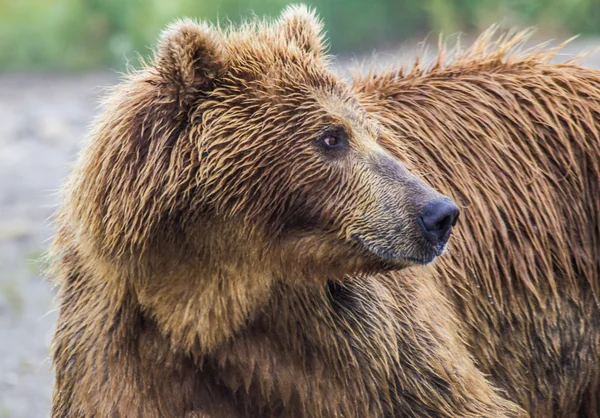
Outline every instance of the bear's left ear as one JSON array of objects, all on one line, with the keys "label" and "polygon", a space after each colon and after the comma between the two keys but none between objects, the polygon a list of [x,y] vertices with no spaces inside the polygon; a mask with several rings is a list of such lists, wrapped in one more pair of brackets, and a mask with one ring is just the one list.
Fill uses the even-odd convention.
[{"label": "bear's left ear", "polygon": [[279,22],[278,28],[282,33],[286,41],[293,43],[304,51],[315,55],[319,55],[323,53],[325,49],[323,37],[323,25],[319,18],[316,16],[315,11],[302,4],[297,5],[289,5],[282,13]]},{"label": "bear's left ear", "polygon": [[189,19],[183,19],[170,24],[162,33],[158,44],[155,65],[167,88],[177,95],[181,103],[185,102],[199,92],[211,89],[214,83],[227,69],[227,56],[220,33],[205,23],[197,23]]}]

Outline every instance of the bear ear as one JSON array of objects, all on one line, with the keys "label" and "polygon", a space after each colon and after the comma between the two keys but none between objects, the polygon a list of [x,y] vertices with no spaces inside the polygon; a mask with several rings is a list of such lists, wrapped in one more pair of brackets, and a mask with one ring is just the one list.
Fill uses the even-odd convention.
[{"label": "bear ear", "polygon": [[200,91],[210,89],[213,82],[221,76],[227,69],[226,53],[220,33],[205,23],[198,23],[188,19],[183,19],[170,24],[161,34],[156,55],[156,67],[166,85],[178,95],[179,99],[184,101]]},{"label": "bear ear", "polygon": [[325,49],[323,34],[323,24],[316,15],[315,11],[302,4],[288,6],[282,13],[279,22],[279,29],[282,33],[286,41],[293,43],[300,48],[309,53],[319,55],[323,53]]}]

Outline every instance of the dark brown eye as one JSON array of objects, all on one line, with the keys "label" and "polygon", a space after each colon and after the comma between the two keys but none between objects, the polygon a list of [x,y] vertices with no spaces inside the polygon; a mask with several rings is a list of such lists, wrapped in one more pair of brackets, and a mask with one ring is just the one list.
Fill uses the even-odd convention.
[{"label": "dark brown eye", "polygon": [[347,146],[347,141],[345,133],[340,129],[333,129],[326,132],[320,137],[318,141],[321,146],[326,150],[341,150]]},{"label": "dark brown eye", "polygon": [[332,147],[336,146],[338,142],[338,138],[334,136],[330,135],[323,138],[323,142],[326,146],[331,147]]}]

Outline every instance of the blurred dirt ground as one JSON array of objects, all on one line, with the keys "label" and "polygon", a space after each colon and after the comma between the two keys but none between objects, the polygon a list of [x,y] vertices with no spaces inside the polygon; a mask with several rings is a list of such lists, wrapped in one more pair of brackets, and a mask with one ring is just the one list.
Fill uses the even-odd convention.
[{"label": "blurred dirt ground", "polygon": [[0,75],[0,417],[33,418],[48,416],[52,382],[48,355],[53,326],[57,316],[52,286],[42,279],[40,257],[46,249],[52,229],[49,219],[55,208],[58,198],[56,191],[67,173],[96,110],[102,86],[114,84],[118,78],[112,74],[91,74],[87,75]]},{"label": "blurred dirt ground", "polygon": [[[84,138],[86,130],[97,111],[97,105],[105,87],[112,85],[118,81],[118,75],[111,73],[95,73],[83,75],[50,75],[0,74],[0,417],[23,418],[45,417],[49,415],[49,403],[52,387],[52,377],[49,357],[49,347],[57,314],[53,288],[42,278],[40,257],[47,248],[52,229],[49,219],[58,201],[57,190],[68,172]],[[570,45],[564,51],[567,56],[600,44],[600,41],[581,40]],[[596,53],[585,61],[585,65],[600,69],[600,54]],[[407,51],[404,55],[408,58],[415,54]]]}]

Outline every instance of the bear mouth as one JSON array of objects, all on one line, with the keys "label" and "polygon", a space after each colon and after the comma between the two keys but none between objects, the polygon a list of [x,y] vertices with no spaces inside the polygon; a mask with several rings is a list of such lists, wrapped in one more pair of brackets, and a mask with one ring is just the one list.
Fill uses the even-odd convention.
[{"label": "bear mouth", "polygon": [[359,244],[362,249],[382,260],[389,263],[404,265],[425,265],[430,263],[438,256],[442,255],[446,249],[446,242],[444,245],[437,248],[432,248],[424,251],[423,254],[413,255],[397,251],[379,243],[375,243],[359,235],[356,234],[351,237],[355,243]]}]

